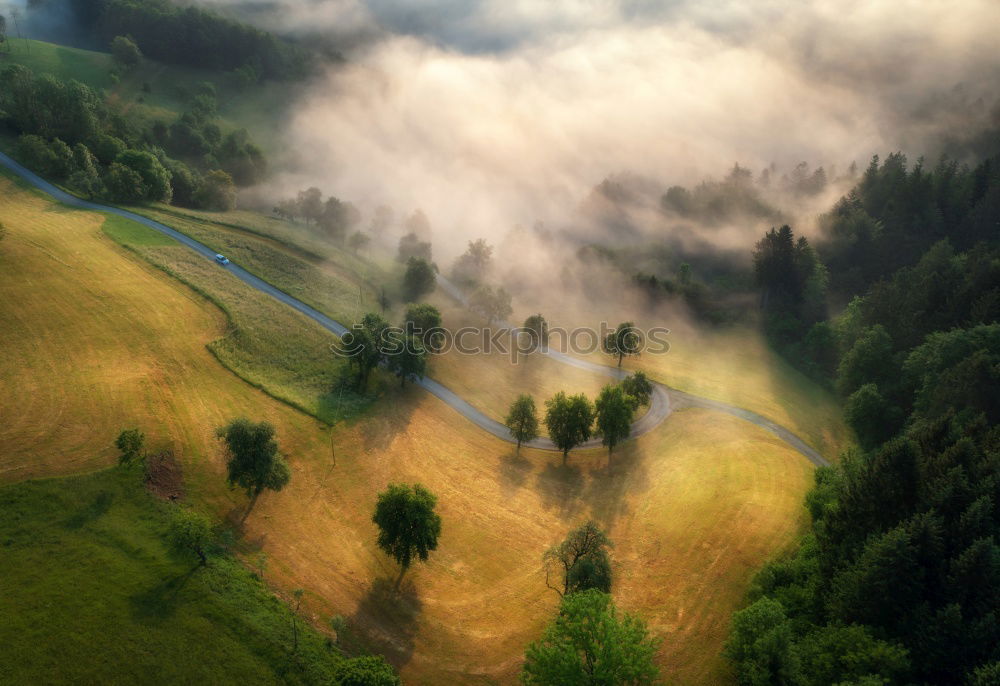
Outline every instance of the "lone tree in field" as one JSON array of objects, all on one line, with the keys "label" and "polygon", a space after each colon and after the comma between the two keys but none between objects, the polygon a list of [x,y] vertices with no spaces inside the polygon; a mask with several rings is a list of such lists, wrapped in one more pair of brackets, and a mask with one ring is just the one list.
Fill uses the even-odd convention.
[{"label": "lone tree in field", "polygon": [[602,344],[604,352],[617,358],[620,369],[624,357],[640,354],[643,338],[632,322],[623,322],[613,331],[607,334]]},{"label": "lone tree in field", "polygon": [[523,442],[528,442],[538,437],[539,425],[535,403],[532,397],[526,394],[521,394],[512,404],[505,420],[505,426],[510,430],[512,437],[516,440],[518,453]]},{"label": "lone tree in field", "polygon": [[434,290],[436,282],[436,274],[434,268],[426,260],[416,257],[412,257],[407,260],[407,265],[403,280],[403,289],[405,297],[410,301],[416,301]]},{"label": "lone tree in field", "polygon": [[634,398],[626,394],[620,385],[608,385],[603,388],[595,402],[597,432],[602,438],[602,444],[609,449],[609,459],[616,445],[627,438],[630,432],[633,413],[638,403]]},{"label": "lone tree in field", "polygon": [[644,623],[636,616],[626,613],[619,615],[609,595],[595,589],[563,597],[559,612],[539,641],[531,643],[526,651],[521,681],[528,686],[552,686],[557,684],[624,685],[642,686],[658,682],[659,671],[653,660],[659,643],[650,636]]},{"label": "lone tree in field", "polygon": [[168,534],[168,538],[172,546],[177,550],[183,552],[194,553],[199,559],[201,567],[207,565],[207,551],[212,539],[212,529],[209,520],[204,516],[192,510],[180,508],[174,514]]},{"label": "lone tree in field", "polygon": [[397,588],[403,576],[415,557],[426,562],[430,552],[436,549],[441,529],[441,518],[434,511],[437,498],[421,485],[390,484],[387,490],[379,494],[372,521],[379,527],[378,546],[395,559],[401,568],[396,583]]},{"label": "lone tree in field", "polygon": [[645,374],[641,371],[637,371],[623,380],[621,386],[624,393],[632,398],[635,402],[634,410],[640,406],[645,406],[650,404],[651,397],[653,390],[653,385]]},{"label": "lone tree in field", "polygon": [[528,317],[524,322],[522,327],[526,335],[530,338],[532,345],[532,349],[547,346],[548,340],[548,324],[545,318],[540,314],[536,314]]},{"label": "lone tree in field", "polygon": [[545,403],[547,408],[545,422],[550,437],[555,444],[563,453],[563,464],[566,464],[569,451],[578,445],[588,440],[592,434],[592,426],[594,418],[592,405],[583,394],[567,397],[564,392],[559,392]]},{"label": "lone tree in field", "polygon": [[254,506],[260,494],[266,489],[279,491],[290,481],[290,471],[286,462],[279,456],[274,427],[266,422],[254,423],[244,418],[240,418],[217,430],[217,436],[225,442],[228,458],[227,467],[229,484],[231,488],[238,485],[246,490],[250,502],[243,517],[244,521]]},{"label": "lone tree in field", "polygon": [[[546,570],[546,585],[562,596],[591,589],[597,589],[604,592],[610,592],[612,583],[611,567],[607,549],[613,547],[606,535],[592,520],[570,532],[563,542],[549,549],[543,557]],[[562,589],[549,583],[553,568],[557,570],[562,582]]]},{"label": "lone tree in field", "polygon": [[143,455],[144,439],[144,434],[137,429],[128,429],[121,432],[117,438],[115,444],[120,453],[119,460],[119,465],[126,467],[130,466],[134,462],[142,459]]}]

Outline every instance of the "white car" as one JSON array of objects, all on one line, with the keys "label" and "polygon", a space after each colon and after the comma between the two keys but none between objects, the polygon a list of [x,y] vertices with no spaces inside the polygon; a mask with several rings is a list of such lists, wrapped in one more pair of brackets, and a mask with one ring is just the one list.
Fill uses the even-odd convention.
[{"label": "white car", "polygon": [[224,265],[228,265],[231,261],[222,254],[215,254],[215,261],[220,264]]}]

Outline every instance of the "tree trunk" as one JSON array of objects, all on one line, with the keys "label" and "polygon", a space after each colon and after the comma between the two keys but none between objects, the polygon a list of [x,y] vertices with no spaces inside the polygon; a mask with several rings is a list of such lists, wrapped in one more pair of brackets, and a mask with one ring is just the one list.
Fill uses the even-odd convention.
[{"label": "tree trunk", "polygon": [[256,490],[252,496],[250,500],[241,520],[241,524],[245,523],[246,520],[253,509],[258,499],[260,494],[260,490]]},{"label": "tree trunk", "polygon": [[400,572],[396,579],[394,586],[395,589],[398,590],[400,586],[401,582],[406,571],[406,567],[401,567]]},{"label": "tree trunk", "polygon": [[563,452],[563,466],[565,466],[567,462],[568,454],[568,449],[564,449]]},{"label": "tree trunk", "polygon": [[520,438],[517,440],[516,449],[516,455],[520,456],[519,455],[520,448],[522,442]]}]

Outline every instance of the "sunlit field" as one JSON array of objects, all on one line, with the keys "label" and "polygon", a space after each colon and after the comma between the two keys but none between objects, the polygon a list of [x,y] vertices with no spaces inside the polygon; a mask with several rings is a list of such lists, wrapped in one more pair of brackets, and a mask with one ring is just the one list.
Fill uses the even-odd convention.
[{"label": "sunlit field", "polygon": [[[102,231],[103,217],[61,208],[4,180],[4,211],[9,234],[0,251],[5,268],[18,278],[4,280],[4,319],[17,325],[4,331],[4,345],[18,354],[4,359],[3,383],[33,389],[27,399],[5,398],[3,479],[8,482],[108,468],[114,461],[113,438],[125,426],[141,426],[155,447],[171,447],[183,463],[189,502],[225,518],[241,511],[245,497],[226,488],[214,428],[237,414],[273,422],[294,474],[288,489],[262,496],[243,533],[247,556],[260,549],[270,557],[269,578],[279,591],[303,587],[309,616],[321,627],[332,614],[344,615],[362,643],[385,652],[407,680],[417,683],[513,679],[526,643],[538,634],[557,599],[544,583],[540,554],[588,516],[607,526],[615,547],[616,596],[624,607],[641,612],[664,643],[658,658],[667,673],[686,683],[716,683],[726,672],[719,653],[728,622],[756,567],[791,544],[803,521],[802,495],[810,480],[811,466],[793,450],[745,422],[700,409],[678,412],[651,434],[621,447],[610,462],[604,449],[573,453],[564,469],[557,454],[526,450],[516,457],[512,446],[482,432],[436,399],[415,388],[383,398],[361,418],[328,430],[314,419],[258,391],[224,368],[206,346],[225,344],[225,318],[209,301],[117,244]],[[439,550],[405,577],[401,596],[389,591],[397,568],[376,547],[370,513],[376,493],[391,481],[419,481],[438,495],[444,527]],[[155,258],[180,249],[119,226],[108,231]],[[243,286],[234,284],[211,294],[235,314]],[[244,335],[256,336],[255,322],[246,320]],[[87,393],[64,394],[68,384]],[[189,278],[196,278],[200,265],[190,266]]]}]

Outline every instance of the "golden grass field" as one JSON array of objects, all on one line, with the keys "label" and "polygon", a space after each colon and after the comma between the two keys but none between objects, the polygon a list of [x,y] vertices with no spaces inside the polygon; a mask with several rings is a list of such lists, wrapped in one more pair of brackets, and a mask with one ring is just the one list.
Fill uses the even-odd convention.
[{"label": "golden grass field", "polygon": [[[171,445],[184,464],[189,499],[225,518],[243,506],[245,498],[225,488],[221,453],[213,429],[238,414],[273,422],[294,474],[288,489],[262,496],[243,533],[246,554],[264,551],[270,560],[266,579],[279,591],[306,588],[306,610],[319,626],[335,613],[347,616],[352,632],[386,653],[408,683],[513,683],[526,643],[537,637],[557,605],[557,596],[545,587],[540,558],[544,550],[589,516],[606,526],[615,545],[616,599],[623,608],[640,613],[663,640],[660,661],[669,682],[712,685],[731,679],[720,653],[731,613],[740,605],[755,569],[793,543],[804,522],[803,494],[810,484],[812,468],[806,460],[771,435],[741,420],[702,409],[678,411],[655,431],[618,449],[610,467],[604,449],[572,453],[565,469],[558,454],[526,450],[515,457],[512,446],[481,431],[433,397],[414,388],[384,397],[366,416],[337,426],[332,435],[326,426],[253,388],[222,367],[205,345],[225,335],[226,320],[214,305],[120,246],[101,231],[103,216],[64,209],[0,176],[0,216],[9,234],[0,244],[0,347],[0,381],[7,392],[0,399],[0,480],[5,482],[98,469],[114,464],[113,439],[123,427],[141,426],[153,447]],[[390,589],[397,569],[375,546],[375,529],[370,517],[376,495],[390,481],[420,481],[437,494],[444,527],[438,551],[408,574],[398,595]],[[469,366],[471,381],[485,371]],[[483,399],[484,406],[500,406],[502,401]]]}]

